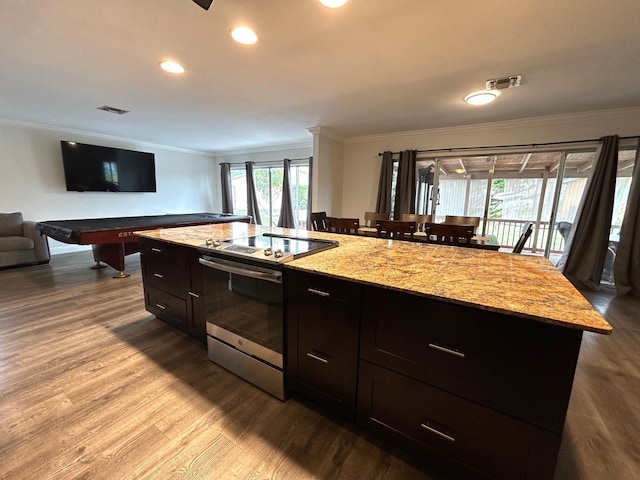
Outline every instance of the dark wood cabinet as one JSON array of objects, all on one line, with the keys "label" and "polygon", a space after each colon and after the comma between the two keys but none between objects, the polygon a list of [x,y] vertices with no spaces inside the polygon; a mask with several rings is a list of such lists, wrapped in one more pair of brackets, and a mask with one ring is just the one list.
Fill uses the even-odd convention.
[{"label": "dark wood cabinet", "polygon": [[187,306],[187,331],[191,335],[206,344],[206,316],[204,294],[204,281],[202,267],[199,262],[200,254],[196,249],[186,249],[186,257],[188,269],[187,282],[187,289],[185,298]]},{"label": "dark wood cabinet", "polygon": [[490,478],[503,479],[552,479],[555,466],[582,336],[580,331],[398,292],[367,286],[363,290],[358,399],[358,423],[413,450],[434,451]]},{"label": "dark wood cabinet", "polygon": [[424,457],[448,464],[452,472],[497,479],[552,479],[558,453],[582,336],[582,331],[396,291],[285,268],[285,293],[287,340],[286,357],[288,389],[303,395],[348,418],[355,418],[358,424]]},{"label": "dark wood cabinet", "polygon": [[358,402],[358,420],[371,430],[419,453],[426,451],[435,452],[453,462],[460,462],[468,468],[490,478],[511,479],[536,479],[553,478],[556,454],[560,443],[560,436],[435,387],[362,360],[360,364]]},{"label": "dark wood cabinet", "polygon": [[355,419],[358,355],[359,327],[360,285],[317,275],[289,270],[285,270],[285,307],[287,336],[286,359],[287,384],[290,391],[302,394],[321,404],[330,410],[350,419]]},{"label": "dark wood cabinet", "polygon": [[196,249],[141,237],[140,241],[142,269],[146,309],[168,323],[188,333],[203,342],[206,342],[206,330],[204,306],[204,299],[202,295],[203,283],[201,268],[198,262],[199,253]]}]

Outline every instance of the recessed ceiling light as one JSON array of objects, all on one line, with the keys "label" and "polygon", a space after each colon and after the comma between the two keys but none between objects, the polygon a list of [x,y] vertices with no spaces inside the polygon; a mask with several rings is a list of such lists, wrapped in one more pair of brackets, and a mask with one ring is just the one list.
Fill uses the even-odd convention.
[{"label": "recessed ceiling light", "polygon": [[474,92],[467,95],[464,99],[466,102],[472,105],[484,105],[489,103],[495,100],[499,96],[500,92],[495,90],[483,90]]},{"label": "recessed ceiling light", "polygon": [[320,0],[321,3],[325,6],[329,8],[337,8],[341,7],[345,4],[346,4],[347,0]]},{"label": "recessed ceiling light", "polygon": [[171,61],[165,61],[160,63],[160,67],[167,72],[179,74],[184,73],[184,68],[179,64],[175,62]]},{"label": "recessed ceiling light", "polygon": [[234,40],[239,43],[247,45],[255,44],[257,42],[258,38],[257,34],[251,29],[243,26],[240,26],[235,28],[231,31],[231,35]]}]

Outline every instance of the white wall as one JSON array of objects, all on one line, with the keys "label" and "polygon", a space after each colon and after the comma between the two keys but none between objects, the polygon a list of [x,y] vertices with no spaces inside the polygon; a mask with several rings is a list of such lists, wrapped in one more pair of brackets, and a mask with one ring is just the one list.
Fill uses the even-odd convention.
[{"label": "white wall", "polygon": [[[213,200],[219,196],[219,181],[213,181],[215,170],[213,156],[204,153],[180,151],[128,141],[2,121],[0,127],[0,212],[21,211],[25,219],[37,221],[86,218],[127,216],[175,213],[217,212],[221,203]],[[66,192],[60,145],[61,139],[155,153],[157,193]],[[52,254],[81,249],[90,247],[65,244],[48,239]]]},{"label": "white wall", "polygon": [[311,142],[307,145],[293,145],[277,147],[271,147],[260,149],[252,149],[223,152],[217,153],[215,157],[216,167],[215,182],[218,187],[218,192],[215,199],[217,207],[221,208],[221,175],[219,165],[223,162],[244,164],[245,162],[252,161],[257,163],[262,162],[275,162],[284,160],[285,158],[294,159],[307,158],[313,156],[313,150]]},{"label": "white wall", "polygon": [[328,216],[342,216],[343,165],[344,157],[344,143],[336,137],[323,129],[310,129],[314,134],[314,162],[312,200],[312,211],[320,212],[325,211]]},{"label": "white wall", "polygon": [[508,122],[462,126],[461,127],[399,133],[346,139],[344,148],[343,181],[341,212],[343,217],[359,217],[363,222],[364,212],[375,210],[377,192],[381,161],[378,153],[386,150],[395,151],[414,149],[418,150],[526,144],[596,139],[606,135],[635,136],[640,134],[640,107],[525,119]]}]

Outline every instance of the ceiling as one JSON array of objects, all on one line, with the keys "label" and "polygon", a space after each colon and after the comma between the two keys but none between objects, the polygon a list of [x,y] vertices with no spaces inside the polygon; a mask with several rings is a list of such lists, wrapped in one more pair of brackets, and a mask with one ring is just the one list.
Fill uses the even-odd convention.
[{"label": "ceiling", "polygon": [[[640,105],[640,37],[638,26],[640,3],[636,0],[532,0],[510,1],[350,0],[342,9],[328,9],[315,0],[216,0],[207,12],[189,0],[63,0],[26,0],[3,2],[0,18],[0,118],[200,151],[217,152],[275,145],[297,145],[311,142],[310,127],[322,127],[341,138],[417,130]],[[523,76],[521,87],[503,90],[498,100],[484,107],[468,106],[462,99],[467,93],[484,88],[485,80],[519,74]],[[241,23],[253,27],[260,37],[257,45],[245,46],[232,42],[228,30]],[[160,71],[158,62],[168,59],[179,61],[187,70],[181,77]],[[118,116],[96,109],[104,104],[131,112]]]}]

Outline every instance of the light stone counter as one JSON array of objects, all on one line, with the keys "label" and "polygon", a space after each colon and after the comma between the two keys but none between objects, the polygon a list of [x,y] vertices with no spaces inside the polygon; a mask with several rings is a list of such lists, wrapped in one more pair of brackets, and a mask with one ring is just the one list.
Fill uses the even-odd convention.
[{"label": "light stone counter", "polygon": [[339,242],[339,247],[297,259],[287,263],[287,267],[420,295],[436,299],[572,328],[606,334],[611,333],[612,328],[581,294],[546,258],[476,249],[386,240],[375,238],[291,230],[250,225],[242,223],[228,223],[137,232],[139,236],[195,247],[202,246],[206,238],[223,239],[246,236],[264,232],[286,233],[295,236],[333,239]]}]

